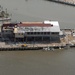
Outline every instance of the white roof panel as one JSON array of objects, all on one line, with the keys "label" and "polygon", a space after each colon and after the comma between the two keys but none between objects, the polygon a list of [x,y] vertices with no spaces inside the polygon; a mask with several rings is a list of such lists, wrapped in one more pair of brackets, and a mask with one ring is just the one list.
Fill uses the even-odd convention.
[{"label": "white roof panel", "polygon": [[53,26],[52,28],[51,26],[51,30],[50,28],[51,32],[60,32],[60,27],[58,21],[50,21],[50,24],[54,25]]},{"label": "white roof panel", "polygon": [[53,24],[53,26],[59,26],[59,25],[58,21],[50,21],[50,24]]},{"label": "white roof panel", "polygon": [[48,20],[43,22],[46,24],[53,24],[55,26],[59,26],[59,25],[58,21],[50,21]]}]

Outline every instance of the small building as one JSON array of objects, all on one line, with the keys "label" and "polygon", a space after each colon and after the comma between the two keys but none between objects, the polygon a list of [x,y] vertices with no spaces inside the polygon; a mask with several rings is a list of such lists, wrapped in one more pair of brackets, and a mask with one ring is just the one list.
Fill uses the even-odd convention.
[{"label": "small building", "polygon": [[8,40],[13,40],[14,38],[14,32],[13,34],[14,30],[14,29],[17,24],[15,23],[4,23],[1,28],[2,39],[3,37],[5,40],[10,39]]}]

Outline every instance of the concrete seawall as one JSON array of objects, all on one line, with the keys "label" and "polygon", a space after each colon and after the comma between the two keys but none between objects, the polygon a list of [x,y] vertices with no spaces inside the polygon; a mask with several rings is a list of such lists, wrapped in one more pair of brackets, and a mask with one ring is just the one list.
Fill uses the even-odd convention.
[{"label": "concrete seawall", "polygon": [[[0,51],[18,51],[22,50],[20,51],[29,50],[52,50],[53,51],[57,49],[64,49],[75,48],[75,45],[66,45],[62,46],[64,45],[58,46],[60,45],[56,46],[51,45],[53,46],[47,46],[47,44],[44,48],[44,44],[43,46],[39,47],[41,46],[37,47],[2,47],[1,46]],[[41,45],[41,44],[40,43],[40,45]],[[36,46],[36,45],[35,44],[35,46]]]}]

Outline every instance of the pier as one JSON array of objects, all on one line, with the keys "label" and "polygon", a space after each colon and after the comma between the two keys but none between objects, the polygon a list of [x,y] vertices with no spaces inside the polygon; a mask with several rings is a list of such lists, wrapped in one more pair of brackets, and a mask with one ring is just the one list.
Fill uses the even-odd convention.
[{"label": "pier", "polygon": [[31,44],[29,45],[27,46],[29,47],[22,47],[16,46],[18,47],[11,47],[13,46],[9,47],[0,47],[0,51],[18,51],[31,50],[48,50],[53,51],[59,49],[64,49],[75,48],[75,45],[68,45],[70,44],[66,45],[61,45],[53,46],[55,45],[50,45],[44,44],[46,45],[42,44],[39,44],[38,47],[36,43],[33,47],[32,44]]},{"label": "pier", "polygon": [[18,51],[31,50],[46,50],[47,51],[48,50],[53,51],[59,49],[64,49],[75,48],[75,44],[68,44],[70,43],[66,44],[65,41],[63,44],[62,42],[58,43],[48,43],[44,44],[42,43],[36,44],[38,43],[34,44],[26,44],[27,46],[26,47],[22,47],[21,44],[14,44],[10,43],[12,44],[7,44],[0,42],[0,51]]},{"label": "pier", "polygon": [[45,1],[49,1],[62,4],[73,6],[75,6],[75,0],[47,0]]}]

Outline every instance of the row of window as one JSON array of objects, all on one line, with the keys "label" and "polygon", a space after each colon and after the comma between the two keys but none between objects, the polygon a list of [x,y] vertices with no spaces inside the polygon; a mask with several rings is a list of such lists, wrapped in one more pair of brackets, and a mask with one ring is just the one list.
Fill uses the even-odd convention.
[{"label": "row of window", "polygon": [[28,32],[25,34],[50,34],[50,32]]},{"label": "row of window", "polygon": [[33,35],[38,34],[49,34],[47,35],[52,34],[54,35],[55,34],[60,34],[57,32],[28,32],[25,34],[35,34]]},{"label": "row of window", "polygon": [[18,33],[18,35],[25,35],[22,33]]},{"label": "row of window", "polygon": [[10,31],[6,30],[7,31],[1,31],[4,32],[12,32],[14,31]]},{"label": "row of window", "polygon": [[[40,34],[38,35],[43,34],[49,35],[50,34],[55,35],[60,33],[56,32],[25,32],[25,34],[30,35],[34,34],[35,35]],[[24,35],[24,33],[18,33],[18,35]],[[10,32],[8,31],[1,31],[4,32]],[[9,31],[12,32],[14,31]]]}]

